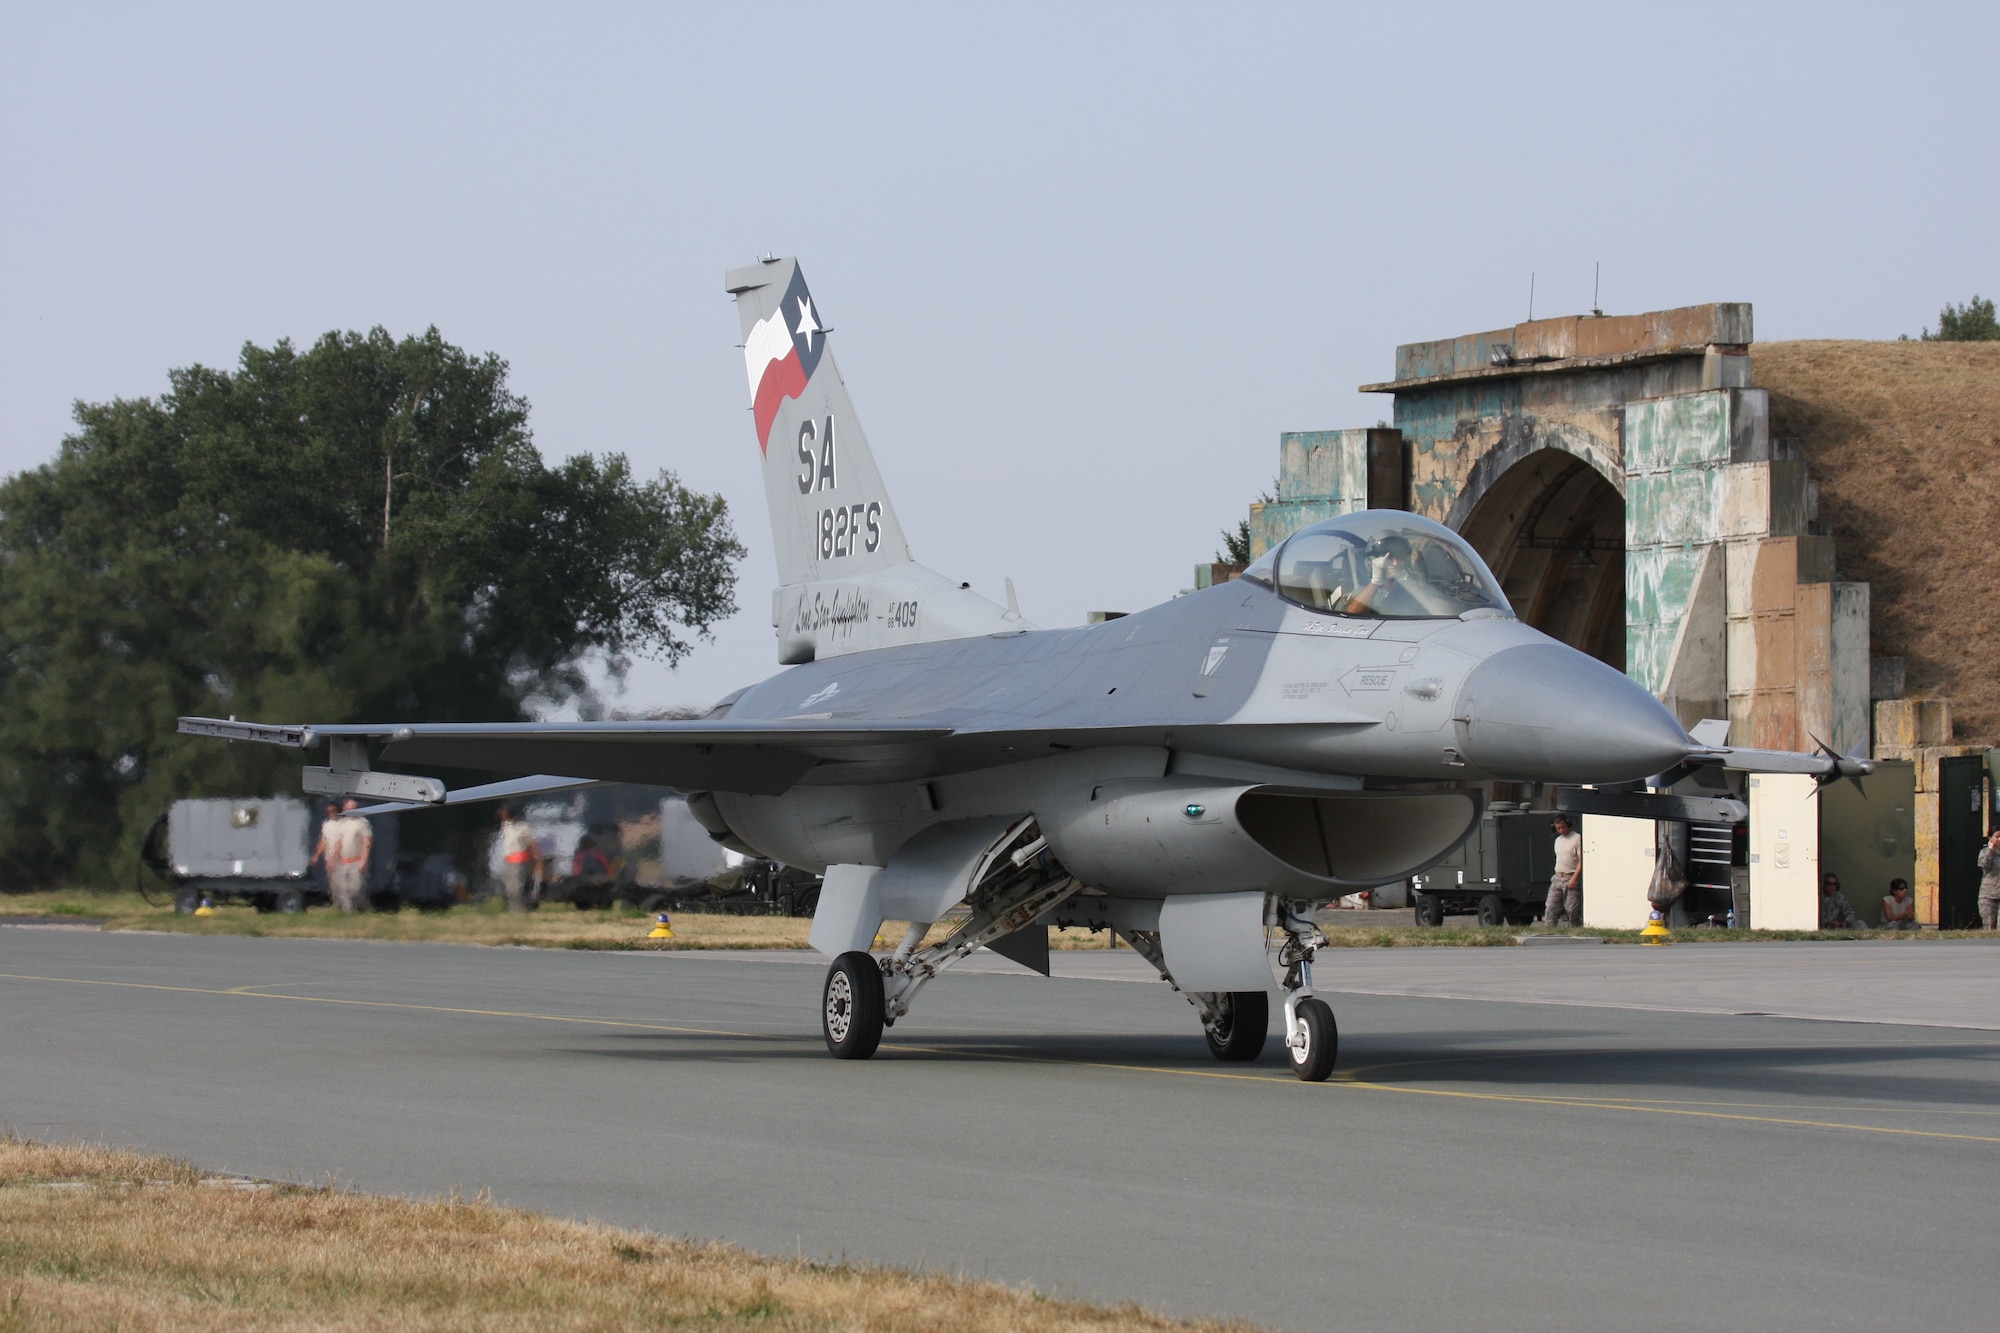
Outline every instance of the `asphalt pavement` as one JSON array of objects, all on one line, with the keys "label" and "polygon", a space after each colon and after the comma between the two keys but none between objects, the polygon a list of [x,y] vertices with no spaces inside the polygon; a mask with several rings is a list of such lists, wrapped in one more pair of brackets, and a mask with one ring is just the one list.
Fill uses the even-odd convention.
[{"label": "asphalt pavement", "polygon": [[1323,957],[1320,979],[1342,1024],[1341,1072],[1323,1086],[1294,1081],[1275,1040],[1257,1065],[1211,1062],[1187,1004],[1120,954],[1059,955],[1053,980],[991,958],[932,984],[870,1063],[831,1061],[816,1031],[821,967],[796,955],[639,954],[120,933],[0,926],[0,1124],[32,1138],[85,1138],[179,1155],[213,1169],[411,1195],[487,1190],[506,1203],[774,1251],[938,1268],[1181,1313],[1248,1317],[1284,1329],[1974,1327],[1990,1324],[2000,1177],[2000,949],[1983,943],[1726,945],[1637,948],[1349,951]]}]

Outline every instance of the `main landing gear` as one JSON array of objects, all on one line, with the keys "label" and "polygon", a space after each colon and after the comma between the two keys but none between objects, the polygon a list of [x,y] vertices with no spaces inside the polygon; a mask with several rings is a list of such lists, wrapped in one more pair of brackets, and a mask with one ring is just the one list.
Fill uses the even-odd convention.
[{"label": "main landing gear", "polygon": [[918,949],[931,923],[913,923],[897,950],[879,960],[863,950],[840,954],[828,969],[823,988],[823,1033],[830,1053],[841,1059],[867,1059],[877,1051],[884,1029],[908,1013],[913,997],[928,981],[989,943],[1033,924],[1038,917],[1078,891],[1080,884],[1045,855],[1045,844],[1038,838],[1002,861],[969,901],[973,911],[957,930],[934,945]]},{"label": "main landing gear", "polygon": [[875,1053],[883,1034],[885,1002],[882,971],[874,958],[864,951],[851,951],[838,956],[829,969],[824,986],[823,1030],[827,1046],[835,1057],[845,1059],[867,1059]]},{"label": "main landing gear", "polygon": [[1219,1060],[1231,1062],[1251,1062],[1261,1054],[1268,1036],[1269,1014],[1268,996],[1263,992],[1212,993],[1209,997],[1210,1005],[1203,1022],[1204,1035],[1211,1053]]}]

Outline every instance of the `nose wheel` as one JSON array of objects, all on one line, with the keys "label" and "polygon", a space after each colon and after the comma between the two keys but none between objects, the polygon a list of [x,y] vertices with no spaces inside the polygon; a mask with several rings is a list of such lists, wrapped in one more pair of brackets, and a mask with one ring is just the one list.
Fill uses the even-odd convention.
[{"label": "nose wheel", "polygon": [[1337,1027],[1330,1007],[1314,995],[1312,987],[1312,963],[1317,950],[1328,942],[1308,913],[1288,904],[1281,909],[1280,922],[1286,936],[1279,960],[1286,970],[1283,979],[1286,1044],[1293,1072],[1303,1082],[1325,1081],[1334,1070],[1338,1041]]},{"label": "nose wheel", "polygon": [[828,969],[823,990],[823,1032],[829,1052],[838,1059],[867,1059],[877,1051],[884,1029],[885,1003],[883,977],[879,963],[864,951],[851,951],[838,956]]},{"label": "nose wheel", "polygon": [[1337,1055],[1338,1035],[1336,1022],[1329,1005],[1315,997],[1308,997],[1295,1002],[1293,1028],[1288,1039],[1289,1056],[1294,1073],[1302,1081],[1314,1082],[1327,1080],[1333,1070]]}]

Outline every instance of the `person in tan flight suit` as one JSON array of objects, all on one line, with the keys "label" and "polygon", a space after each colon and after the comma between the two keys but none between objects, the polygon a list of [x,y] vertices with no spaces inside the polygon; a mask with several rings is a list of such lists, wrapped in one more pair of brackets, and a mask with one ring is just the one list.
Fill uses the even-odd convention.
[{"label": "person in tan flight suit", "polygon": [[338,812],[328,818],[322,826],[319,843],[312,858],[325,866],[332,904],[342,912],[368,911],[367,874],[372,851],[373,829],[366,818],[354,813],[359,803],[350,796]]}]

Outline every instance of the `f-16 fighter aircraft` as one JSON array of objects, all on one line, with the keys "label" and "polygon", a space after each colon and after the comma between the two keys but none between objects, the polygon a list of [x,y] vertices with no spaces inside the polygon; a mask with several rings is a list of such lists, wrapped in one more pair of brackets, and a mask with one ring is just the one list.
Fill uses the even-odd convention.
[{"label": "f-16 fighter aircraft", "polygon": [[[782,581],[772,605],[782,673],[728,696],[697,721],[595,723],[274,725],[183,718],[181,731],[329,751],[329,765],[304,770],[307,790],[421,804],[504,797],[613,780],[682,789],[695,815],[724,846],[825,872],[810,943],[829,957],[820,1018],[834,1056],[866,1059],[930,981],[983,945],[1047,974],[1050,925],[1114,930],[1193,1003],[1217,1059],[1251,1061],[1266,1044],[1275,939],[1285,1048],[1299,1078],[1324,1080],[1335,1066],[1336,1019],[1312,987],[1317,905],[1424,870],[1457,846],[1481,817],[1481,780],[1618,782],[1744,754],[1693,740],[1660,703],[1623,674],[1519,622],[1482,558],[1445,526],[1400,510],[1351,513],[1301,530],[1232,581],[1100,625],[1043,631],[1005,607],[915,562],[830,350],[827,323],[793,259],[767,259],[726,275],[740,312],[748,386]],[[371,769],[371,761],[533,775],[451,793],[435,779]],[[1840,775],[1856,761],[1764,752],[1762,767]],[[891,953],[868,952],[885,920],[912,923]],[[924,945],[930,927],[962,905],[966,913],[940,942]]]}]

